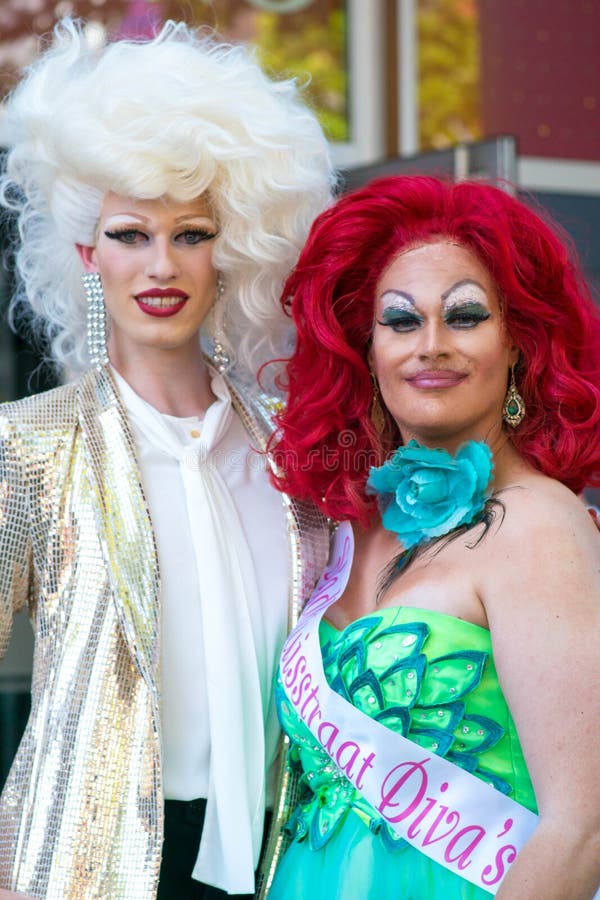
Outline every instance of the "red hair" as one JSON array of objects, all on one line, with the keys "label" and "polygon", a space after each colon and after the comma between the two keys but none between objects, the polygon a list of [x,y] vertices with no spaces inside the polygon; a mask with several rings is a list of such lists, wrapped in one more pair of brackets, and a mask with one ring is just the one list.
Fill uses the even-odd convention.
[{"label": "red hair", "polygon": [[378,464],[401,439],[390,417],[382,441],[370,421],[372,386],[367,358],[372,331],[375,287],[386,266],[407,246],[448,236],[471,250],[487,268],[499,289],[508,333],[521,352],[516,381],[525,402],[528,415],[510,436],[522,456],[537,469],[579,493],[586,485],[600,485],[600,317],[576,265],[569,239],[558,228],[501,189],[477,182],[448,183],[425,175],[381,178],[342,198],[316,219],[303,252],[284,289],[284,302],[297,327],[297,345],[286,367],[289,395],[286,409],[278,418],[278,430],[270,446],[281,472],[276,486],[296,497],[311,500],[333,519],[356,519],[367,525],[374,506],[364,489],[370,466]]}]

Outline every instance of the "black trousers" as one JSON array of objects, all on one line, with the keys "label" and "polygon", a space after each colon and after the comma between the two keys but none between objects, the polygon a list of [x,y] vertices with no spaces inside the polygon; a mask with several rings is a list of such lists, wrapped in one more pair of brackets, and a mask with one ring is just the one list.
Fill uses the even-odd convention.
[{"label": "black trousers", "polygon": [[[164,810],[164,841],[157,900],[225,900],[230,897],[239,900],[250,900],[254,894],[230,895],[215,887],[203,884],[193,879],[191,875],[197,856],[204,822],[206,803],[204,799],[188,801],[166,800]],[[269,823],[265,822],[265,835]]]}]

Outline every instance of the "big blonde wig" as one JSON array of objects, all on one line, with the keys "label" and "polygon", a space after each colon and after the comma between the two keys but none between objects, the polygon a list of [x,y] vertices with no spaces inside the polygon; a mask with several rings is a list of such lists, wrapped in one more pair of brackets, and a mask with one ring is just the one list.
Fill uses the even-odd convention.
[{"label": "big blonde wig", "polygon": [[154,40],[118,40],[97,49],[86,38],[85,24],[66,18],[55,27],[52,45],[41,55],[9,98],[1,136],[9,149],[5,173],[0,181],[2,204],[18,213],[19,241],[16,257],[19,289],[11,304],[13,318],[27,312],[34,327],[48,334],[53,359],[70,375],[87,367],[86,311],[81,279],[83,268],[74,244],[93,245],[102,199],[110,191],[142,200],[167,196],[177,201],[189,201],[208,191],[220,229],[214,245],[214,264],[224,275],[225,335],[238,361],[255,370],[262,361],[281,352],[289,326],[278,302],[283,281],[294,264],[315,216],[328,204],[334,180],[328,146],[314,113],[302,102],[295,81],[268,79],[246,48],[219,43],[181,23],[167,22]]}]

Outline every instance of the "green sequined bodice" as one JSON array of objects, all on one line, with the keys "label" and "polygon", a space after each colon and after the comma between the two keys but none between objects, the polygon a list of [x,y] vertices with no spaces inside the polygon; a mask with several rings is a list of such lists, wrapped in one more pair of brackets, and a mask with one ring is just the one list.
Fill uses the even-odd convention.
[{"label": "green sequined bodice", "polygon": [[[442,756],[485,781],[534,812],[538,810],[514,725],[499,685],[492,656],[490,634],[486,629],[441,613],[407,607],[389,607],[356,621],[341,632],[321,621],[320,636],[325,674],[331,687],[358,709],[427,750]],[[291,741],[290,764],[300,769],[301,799],[286,828],[294,840],[308,840],[315,851],[328,842],[349,810],[360,816],[372,833],[377,833],[390,851],[400,851],[405,845],[331,761],[286,698],[278,676],[277,697],[280,720]]]}]

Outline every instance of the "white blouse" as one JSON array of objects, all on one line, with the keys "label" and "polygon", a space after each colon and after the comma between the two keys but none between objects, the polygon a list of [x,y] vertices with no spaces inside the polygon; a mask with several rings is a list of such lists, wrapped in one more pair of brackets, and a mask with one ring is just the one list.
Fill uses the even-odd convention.
[{"label": "white blouse", "polygon": [[174,799],[207,798],[206,820],[194,877],[232,893],[252,893],[263,828],[267,775],[275,757],[279,732],[273,694],[273,674],[287,627],[289,564],[283,501],[268,479],[266,459],[251,448],[248,435],[232,405],[224,378],[212,372],[212,389],[217,399],[208,409],[203,420],[162,415],[134,392],[124,379],[113,370],[134,434],[143,484],[155,533],[161,579],[161,699],[164,797]]}]

